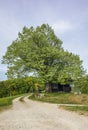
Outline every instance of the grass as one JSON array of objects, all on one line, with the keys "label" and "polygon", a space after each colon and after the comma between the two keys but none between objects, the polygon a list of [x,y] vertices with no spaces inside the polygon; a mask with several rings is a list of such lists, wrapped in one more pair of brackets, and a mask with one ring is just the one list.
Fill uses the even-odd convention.
[{"label": "grass", "polygon": [[7,97],[3,98],[0,98],[0,112],[1,112],[7,109],[11,108],[12,102],[12,100],[16,98],[17,97],[18,97],[18,95],[16,96]]},{"label": "grass", "polygon": [[82,115],[87,115],[88,117],[88,106],[60,106],[63,108],[67,110],[73,111],[77,112]]},{"label": "grass", "polygon": [[[48,93],[46,94],[45,95],[45,96],[41,98],[36,97],[38,96],[32,95],[33,96],[29,97],[30,99],[44,102],[53,103],[60,104],[64,104],[62,105],[61,106],[61,107],[67,110],[78,112],[81,114],[88,115],[88,95],[86,94],[76,95],[69,93],[70,94],[66,93]],[[83,105],[85,106],[69,106],[69,104]],[[68,106],[63,105],[65,104],[68,104]]]},{"label": "grass", "polygon": [[0,98],[0,107],[5,106],[11,105],[12,104],[12,100],[17,97],[19,96],[12,96],[10,97]]},{"label": "grass", "polygon": [[45,96],[41,98],[38,98],[34,95],[31,96],[30,99],[41,101],[46,102],[52,103],[63,104],[83,104],[88,105],[88,95],[80,94],[82,95],[77,95],[65,93],[48,93],[46,94],[45,95]]},{"label": "grass", "polygon": [[0,111],[4,109],[5,107],[5,109],[9,108],[12,104],[12,100],[18,97],[23,96],[23,97],[29,95],[27,94],[19,94],[21,95],[12,96],[8,97],[0,98]]}]

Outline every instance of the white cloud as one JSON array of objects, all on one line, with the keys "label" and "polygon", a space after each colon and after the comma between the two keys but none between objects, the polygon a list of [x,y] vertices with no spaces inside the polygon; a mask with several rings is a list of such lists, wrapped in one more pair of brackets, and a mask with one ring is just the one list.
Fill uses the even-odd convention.
[{"label": "white cloud", "polygon": [[74,27],[70,22],[61,20],[56,23],[52,25],[52,27],[56,32],[63,33],[68,31],[74,29]]}]

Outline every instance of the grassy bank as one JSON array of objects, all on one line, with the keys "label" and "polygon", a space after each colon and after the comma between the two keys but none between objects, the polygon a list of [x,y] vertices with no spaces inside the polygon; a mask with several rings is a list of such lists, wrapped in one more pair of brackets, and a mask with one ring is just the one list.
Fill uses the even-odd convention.
[{"label": "grassy bank", "polygon": [[88,106],[61,106],[61,108],[72,111],[77,112],[82,115],[87,115],[88,117]]},{"label": "grassy bank", "polygon": [[78,95],[63,93],[48,93],[46,94],[40,98],[38,97],[34,94],[30,97],[31,99],[40,101],[52,103],[63,104],[83,104],[88,105],[88,95],[80,94],[82,95]]},{"label": "grassy bank", "polygon": [[12,102],[12,100],[18,97],[18,95],[16,96],[7,97],[3,98],[0,98],[0,112],[1,112],[7,109],[11,108]]},{"label": "grassy bank", "polygon": [[13,96],[2,98],[0,98],[0,109],[3,107],[12,105],[12,100],[18,97],[23,96],[27,96],[29,94],[22,94],[14,96]]},{"label": "grassy bank", "polygon": [[18,96],[13,96],[11,97],[0,98],[0,107],[7,106],[12,104],[12,100]]}]

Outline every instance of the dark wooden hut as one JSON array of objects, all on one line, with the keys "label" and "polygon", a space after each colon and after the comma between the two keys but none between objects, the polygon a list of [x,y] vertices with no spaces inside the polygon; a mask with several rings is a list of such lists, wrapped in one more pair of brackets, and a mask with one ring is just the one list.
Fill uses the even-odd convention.
[{"label": "dark wooden hut", "polygon": [[46,90],[46,91],[51,92],[71,92],[71,86],[68,84],[63,85],[61,84],[49,83],[48,85],[47,83]]}]

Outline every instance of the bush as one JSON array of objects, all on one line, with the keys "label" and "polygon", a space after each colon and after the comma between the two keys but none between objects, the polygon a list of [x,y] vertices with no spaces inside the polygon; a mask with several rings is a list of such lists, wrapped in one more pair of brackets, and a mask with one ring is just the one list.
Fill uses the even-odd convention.
[{"label": "bush", "polygon": [[88,94],[88,76],[85,76],[80,78],[75,81],[75,85],[74,89],[77,91],[81,91],[83,93]]},{"label": "bush", "polygon": [[21,78],[9,80],[4,81],[0,81],[0,97],[5,97],[13,95],[21,94],[24,93],[33,92],[37,91],[36,87],[36,83],[39,87],[39,89],[41,85],[41,89],[42,91],[42,86],[44,86],[42,82],[41,80],[40,82],[40,79],[33,77],[27,77],[25,78]]}]

